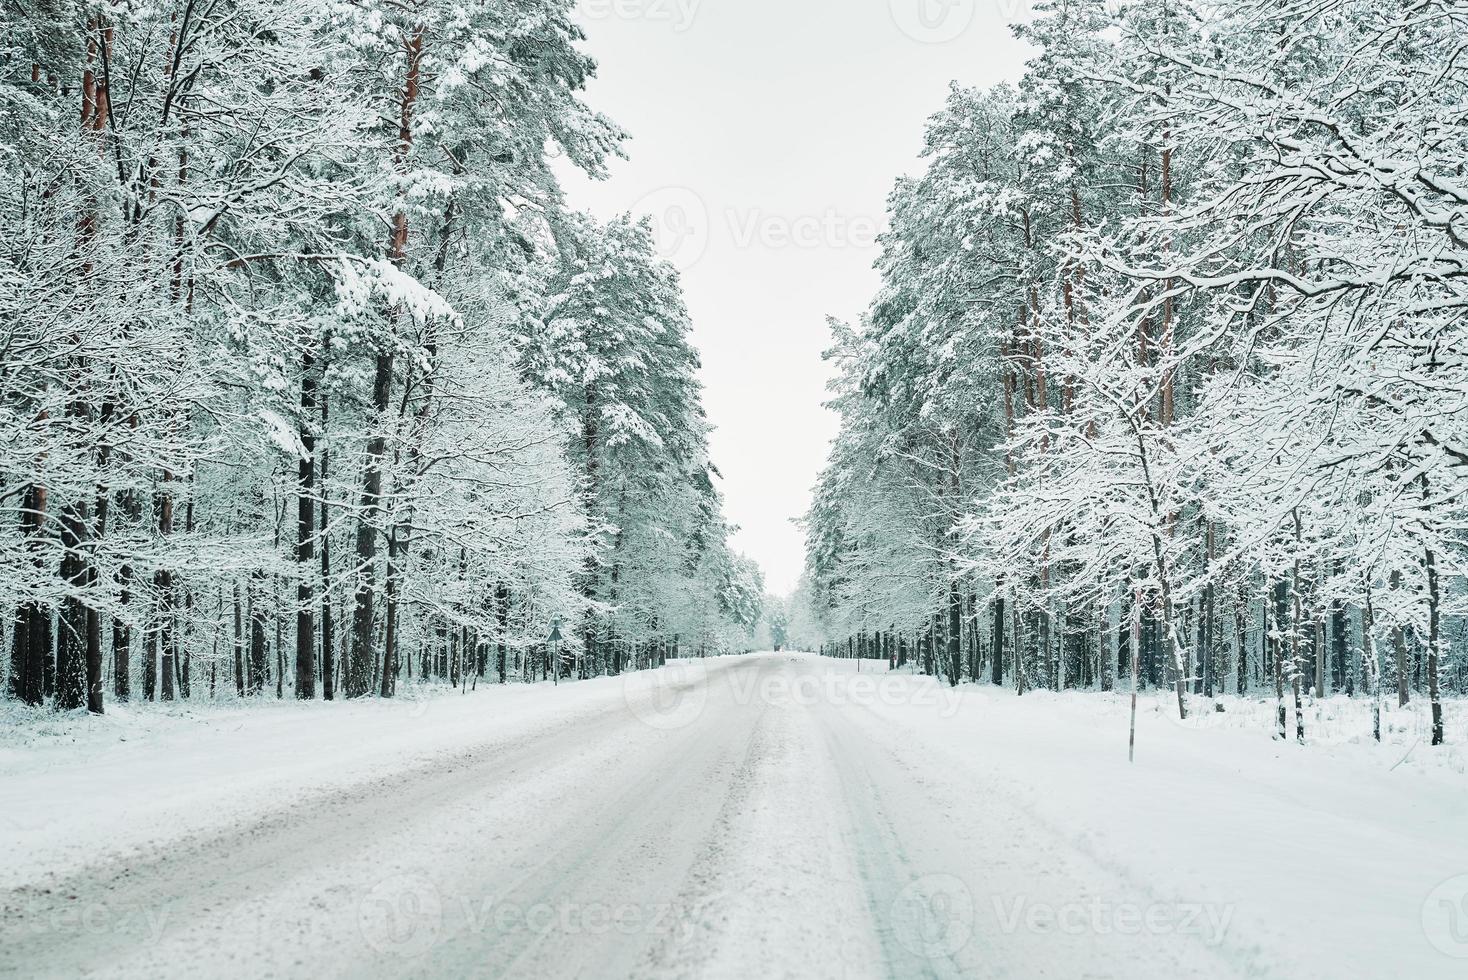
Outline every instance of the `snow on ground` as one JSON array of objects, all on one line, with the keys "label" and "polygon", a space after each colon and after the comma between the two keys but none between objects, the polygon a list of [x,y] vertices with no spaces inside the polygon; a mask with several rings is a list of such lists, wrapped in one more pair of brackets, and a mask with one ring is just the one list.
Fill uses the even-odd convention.
[{"label": "snow on ground", "polygon": [[0,786],[6,787],[0,820],[20,846],[0,848],[0,887],[16,886],[53,873],[164,844],[171,836],[223,828],[398,771],[428,767],[446,755],[531,736],[548,723],[623,704],[623,685],[613,678],[577,684],[482,686],[472,693],[416,690],[417,698],[348,702],[243,701],[109,704],[103,717],[80,711],[60,716],[7,704],[0,708]]},{"label": "snow on ground", "polygon": [[[1018,699],[1009,691],[983,686],[960,688],[943,711],[918,711],[874,699],[870,713],[857,715],[869,736],[919,746],[925,768],[964,773],[971,790],[965,805],[975,810],[1002,796],[1060,843],[1084,853],[1148,893],[1156,904],[1140,911],[1157,919],[1138,928],[1138,943],[1157,931],[1194,926],[1213,943],[1214,923],[1226,923],[1215,944],[1248,970],[1266,976],[1320,977],[1444,976],[1468,973],[1468,763],[1463,730],[1468,704],[1449,704],[1450,745],[1431,748],[1426,704],[1386,708],[1383,745],[1372,741],[1369,702],[1334,697],[1306,707],[1307,747],[1270,738],[1274,700],[1225,698],[1222,714],[1201,697],[1191,699],[1193,716],[1181,723],[1170,690],[1140,698],[1137,762],[1127,764],[1128,695],[1035,692]],[[1085,903],[1056,910],[1079,928],[1118,929],[1135,910],[1106,906],[1106,896],[1090,896]]]},{"label": "snow on ground", "polygon": [[1271,739],[1272,700],[1225,699],[1221,714],[1195,698],[1193,718],[1179,722],[1168,692],[1142,696],[1136,763],[1126,762],[1128,696],[947,686],[885,666],[786,654],[673,664],[663,671],[566,685],[498,688],[395,703],[134,706],[95,720],[12,711],[0,717],[0,910],[0,975],[408,975],[734,977],[1448,977],[1468,971],[1468,785],[1462,704],[1449,704],[1450,745],[1429,747],[1423,706],[1388,710],[1384,745],[1371,741],[1368,703],[1339,697],[1308,706],[1306,747]]}]

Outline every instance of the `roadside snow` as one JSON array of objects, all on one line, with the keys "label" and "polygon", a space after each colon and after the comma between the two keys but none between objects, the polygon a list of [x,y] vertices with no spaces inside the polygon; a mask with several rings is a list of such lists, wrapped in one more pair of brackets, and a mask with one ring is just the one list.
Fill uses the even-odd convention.
[{"label": "roadside snow", "polygon": [[12,888],[102,860],[143,853],[185,835],[216,830],[298,805],[388,773],[429,766],[446,755],[527,737],[549,722],[624,706],[623,684],[616,678],[562,685],[482,685],[474,693],[447,692],[414,700],[311,702],[282,701],[109,705],[106,715],[37,713],[9,703],[0,708],[0,819],[11,845],[0,849],[0,887]]},{"label": "roadside snow", "polygon": [[[970,787],[963,810],[980,810],[998,793],[1048,832],[1058,846],[1074,847],[1152,896],[1148,908],[1108,907],[1108,896],[1089,896],[1075,907],[1037,908],[1017,893],[976,912],[1009,927],[1065,930],[1068,921],[1081,930],[1123,930],[1135,912],[1156,917],[1134,928],[1139,944],[1188,923],[1249,975],[1323,978],[1464,975],[1468,973],[1468,759],[1459,724],[1448,746],[1430,747],[1425,704],[1384,714],[1385,745],[1372,741],[1369,702],[1335,697],[1306,707],[1307,746],[1270,738],[1273,701],[1225,698],[1222,714],[1201,697],[1192,698],[1192,718],[1179,722],[1171,692],[1142,696],[1139,711],[1137,762],[1127,764],[1129,694],[1033,692],[1019,699],[1011,691],[980,685],[947,692],[948,708],[937,711],[871,697],[853,718],[872,741],[918,747],[925,770]],[[833,661],[831,669],[857,679],[851,662]],[[1463,718],[1465,705],[1449,704],[1449,722]]]},{"label": "roadside snow", "polygon": [[[1308,705],[1306,747],[1270,738],[1273,701],[1225,698],[1223,713],[1196,697],[1189,721],[1177,721],[1169,694],[1142,697],[1136,764],[1126,762],[1128,696],[959,687],[865,663],[784,654],[691,663],[648,675],[393,702],[134,705],[95,719],[0,708],[0,889],[42,917],[70,907],[53,882],[85,890],[95,867],[109,868],[85,899],[104,908],[138,906],[171,914],[162,944],[82,932],[72,947],[26,932],[24,958],[64,949],[75,963],[107,963],[114,975],[153,975],[235,955],[286,974],[327,962],[363,975],[429,975],[481,964],[663,976],[1290,977],[1461,976],[1468,968],[1468,759],[1461,703],[1449,704],[1450,745],[1429,747],[1424,706],[1387,710],[1384,745],[1370,739],[1369,703],[1340,697]],[[676,910],[676,929],[566,934],[485,931],[470,911],[493,899],[504,909],[621,909]],[[444,905],[417,960],[339,960],[345,937],[378,935],[359,924],[366,911],[419,909],[420,891]],[[292,935],[336,937],[320,949],[241,940],[269,924]],[[216,831],[231,835],[226,852],[176,849]],[[363,852],[321,846],[343,834],[361,842],[370,827],[377,847]]]}]

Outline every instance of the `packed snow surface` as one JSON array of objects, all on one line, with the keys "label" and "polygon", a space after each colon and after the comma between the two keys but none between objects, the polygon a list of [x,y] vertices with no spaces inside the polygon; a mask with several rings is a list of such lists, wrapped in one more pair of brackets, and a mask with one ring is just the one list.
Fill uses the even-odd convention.
[{"label": "packed snow surface", "polygon": [[1416,708],[1388,711],[1385,744],[1371,741],[1367,705],[1339,698],[1309,706],[1306,747],[1269,738],[1269,704],[1235,699],[1179,723],[1166,696],[1142,697],[1136,763],[1127,763],[1127,696],[957,688],[875,664],[773,654],[671,664],[660,671],[559,686],[495,688],[416,701],[115,709],[103,719],[13,712],[0,723],[0,973],[22,976],[949,977],[1446,977],[1468,973],[1468,790],[1462,740],[1431,750]]}]

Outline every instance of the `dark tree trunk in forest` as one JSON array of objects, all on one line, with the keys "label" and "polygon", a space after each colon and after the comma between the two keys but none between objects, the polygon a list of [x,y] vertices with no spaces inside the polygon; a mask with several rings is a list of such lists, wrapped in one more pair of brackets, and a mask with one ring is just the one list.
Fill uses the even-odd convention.
[{"label": "dark tree trunk in forest", "polygon": [[971,593],[965,597],[966,606],[967,642],[968,674],[971,683],[980,683],[983,665],[982,660],[983,655],[981,621],[981,604],[977,594]]},{"label": "dark tree trunk in forest", "polygon": [[263,692],[268,679],[267,642],[267,620],[261,598],[264,573],[257,571],[252,573],[249,608],[250,631],[249,644],[249,654],[246,691],[248,695],[256,696]]},{"label": "dark tree trunk in forest", "polygon": [[[1171,363],[1175,342],[1175,323],[1174,300],[1172,296],[1173,280],[1168,279],[1163,282],[1164,293],[1163,308],[1163,326],[1159,359],[1163,366],[1163,375],[1159,411],[1159,422],[1164,427],[1170,427],[1176,418],[1176,408],[1174,367]],[[1161,199],[1163,215],[1170,215],[1173,193],[1172,169],[1173,153],[1170,130],[1164,129],[1162,140],[1161,169]],[[1164,251],[1170,251],[1171,241],[1164,238],[1163,245]]]},{"label": "dark tree trunk in forest", "polygon": [[144,699],[151,702],[156,699],[159,656],[160,625],[156,622],[149,625],[145,631],[143,664],[142,665],[142,682]]},{"label": "dark tree trunk in forest", "polygon": [[1247,594],[1244,586],[1241,582],[1238,588],[1234,610],[1234,626],[1236,653],[1236,693],[1241,697],[1246,694],[1248,686],[1248,659],[1246,617]]},{"label": "dark tree trunk in forest", "polygon": [[[88,611],[80,596],[72,594],[63,601],[56,647],[56,693],[55,706],[57,710],[71,710],[82,706],[86,688],[85,663],[87,655]],[[78,503],[67,507],[62,513],[60,523],[63,556],[61,566],[61,576],[75,593],[85,591],[88,584],[87,562],[83,552],[86,542],[89,517],[87,505]]]},{"label": "dark tree trunk in forest", "polygon": [[[584,390],[584,404],[582,420],[582,437],[585,456],[585,484],[583,489],[586,514],[594,520],[598,512],[600,465],[600,425],[597,387],[592,383],[587,383]],[[597,641],[596,618],[594,606],[597,596],[597,561],[595,556],[587,555],[582,592],[586,607],[583,640],[584,657],[593,661],[597,655]]]},{"label": "dark tree trunk in forest", "polygon": [[379,695],[384,698],[391,697],[395,694],[396,675],[398,662],[399,572],[398,568],[399,554],[399,543],[398,528],[394,527],[388,534],[387,572],[384,592],[385,604],[384,616],[383,667],[379,687]]},{"label": "dark tree trunk in forest", "polygon": [[[1330,639],[1332,690],[1337,691],[1346,690],[1350,693],[1354,686],[1348,658],[1348,642],[1349,622],[1346,604],[1339,598],[1332,600],[1330,614]],[[1341,562],[1336,562],[1337,575],[1342,571]]]},{"label": "dark tree trunk in forest", "polygon": [[[1399,707],[1406,707],[1410,702],[1410,660],[1404,628],[1399,625],[1392,630],[1392,638]],[[1393,592],[1400,590],[1402,583],[1402,575],[1398,570],[1390,574],[1390,587]]]},{"label": "dark tree trunk in forest", "polygon": [[947,608],[947,652],[948,666],[947,673],[950,686],[957,687],[962,677],[962,648],[961,641],[962,619],[962,597],[958,582],[950,577]]},{"label": "dark tree trunk in forest", "polygon": [[[271,619],[274,628],[275,676],[276,695],[278,699],[282,698],[285,672],[284,640],[281,611],[282,605],[280,598],[280,576],[272,576],[272,604],[273,612]],[[275,548],[279,550],[278,540]]]},{"label": "dark tree trunk in forest", "polygon": [[1277,702],[1277,737],[1282,740],[1288,738],[1288,715],[1284,697],[1285,659],[1285,644],[1284,625],[1288,619],[1288,585],[1283,579],[1275,583],[1273,589],[1273,613],[1268,618],[1273,625],[1270,634],[1270,653],[1274,676]]},{"label": "dark tree trunk in forest", "polygon": [[[402,659],[399,652],[400,638],[400,605],[402,568],[412,539],[412,509],[405,520],[394,524],[388,534],[388,553],[386,570],[385,593],[383,670],[378,693],[384,698],[394,696]],[[399,421],[408,418],[411,401],[415,396],[419,403],[414,411],[409,451],[410,478],[416,478],[422,463],[421,447],[425,428],[431,407],[433,365],[437,357],[437,345],[433,328],[429,324],[424,348],[430,365],[420,382],[415,383],[413,371],[409,370],[405,379],[398,414]],[[449,230],[447,224],[442,232],[443,238],[436,264],[437,271],[442,275],[446,259]],[[451,204],[446,222],[453,216]]]},{"label": "dark tree trunk in forest", "polygon": [[[157,598],[156,622],[153,635],[157,648],[157,668],[160,699],[167,701],[173,700],[175,689],[174,581],[172,571],[165,566],[154,573],[154,588]],[[166,549],[174,528],[174,497],[168,488],[173,480],[173,474],[165,469],[161,487],[157,494],[158,532],[162,547]],[[152,691],[148,690],[148,698],[152,700]],[[154,669],[150,663],[150,677]]]},{"label": "dark tree trunk in forest", "polygon": [[1297,741],[1304,743],[1304,732],[1302,688],[1302,668],[1299,649],[1300,643],[1300,628],[1303,621],[1301,560],[1299,556],[1302,537],[1302,525],[1298,509],[1294,511],[1296,551],[1292,575],[1293,597],[1292,616],[1289,637],[1289,649],[1291,665],[1292,691],[1294,699]]},{"label": "dark tree trunk in forest", "polygon": [[246,693],[245,674],[245,655],[244,602],[240,583],[236,580],[233,592],[233,671],[237,696],[244,697]]},{"label": "dark tree trunk in forest", "polygon": [[[1200,650],[1200,656],[1202,663],[1202,693],[1210,699],[1215,695],[1216,596],[1216,586],[1211,577],[1205,589],[1203,625],[1203,640]],[[1206,550],[1209,573],[1212,571],[1216,545],[1214,524],[1209,520],[1206,530]]]},{"label": "dark tree trunk in forest", "polygon": [[299,699],[315,699],[315,614],[312,581],[315,571],[316,503],[314,499],[316,468],[315,458],[316,442],[313,417],[316,411],[317,387],[314,359],[308,348],[302,355],[300,391],[300,417],[299,434],[303,451],[298,465],[296,558],[298,579],[297,594],[295,676],[295,696]]},{"label": "dark tree trunk in forest", "polygon": [[[121,617],[112,620],[113,682],[114,697],[120,701],[130,700],[131,692],[130,679],[133,630]],[[130,527],[137,527],[142,522],[142,509],[137,494],[131,489],[120,494],[119,506]],[[125,562],[118,572],[119,604],[125,611],[133,602],[132,590],[136,575],[130,562]],[[136,426],[136,416],[129,423]]]},{"label": "dark tree trunk in forest", "polygon": [[1426,670],[1431,715],[1432,733],[1431,739],[1433,747],[1444,744],[1445,734],[1440,689],[1441,608],[1440,597],[1440,586],[1435,552],[1429,547],[1425,552],[1424,561],[1428,587],[1429,621]]},{"label": "dark tree trunk in forest", "polygon": [[[19,664],[14,668],[16,688],[20,699],[27,704],[38,706],[44,702],[46,686],[45,682],[46,664],[52,641],[52,629],[50,611],[39,603],[31,600],[18,611],[11,658]],[[32,487],[29,493],[34,501],[36,488]],[[44,489],[41,494],[44,501]]]},{"label": "dark tree trunk in forest", "polygon": [[1029,689],[1026,658],[1026,640],[1023,627],[1024,617],[1020,610],[1019,603],[1011,600],[1011,610],[1010,614],[1012,643],[1011,642],[1015,687],[1018,695],[1023,695]]},{"label": "dark tree trunk in forest", "polygon": [[1265,629],[1270,639],[1270,669],[1274,676],[1274,696],[1279,707],[1279,738],[1289,738],[1289,715],[1284,708],[1284,625],[1289,619],[1289,585],[1283,578],[1273,584],[1273,606],[1265,609]]},{"label": "dark tree trunk in forest", "polygon": [[[100,619],[88,602],[96,582],[88,550],[96,533],[88,502],[78,499],[63,510],[60,520],[62,554],[61,575],[72,592],[62,602],[56,650],[56,709],[73,711],[85,702],[95,713],[101,713],[101,682]],[[81,129],[99,154],[104,150],[102,135],[108,109],[108,75],[95,69],[99,54],[104,60],[110,51],[112,34],[100,17],[89,16],[85,39],[85,65],[81,88]],[[82,431],[90,427],[94,417],[86,395],[87,362],[79,356],[70,359],[69,395],[64,412],[69,426]],[[89,277],[93,268],[90,254],[96,243],[100,206],[96,197],[89,197],[81,207],[77,235],[79,251],[83,254],[83,275]],[[106,465],[106,447],[102,447],[98,459],[99,468]],[[78,338],[74,338],[77,349],[82,349]]]},{"label": "dark tree trunk in forest", "polygon": [[[335,679],[336,664],[335,651],[335,633],[330,584],[331,570],[328,478],[329,474],[329,448],[325,441],[329,424],[329,392],[321,391],[320,396],[321,435],[323,442],[321,449],[320,474],[321,497],[320,508],[321,615],[321,655],[322,695],[324,700],[334,700],[336,690]],[[326,350],[330,345],[322,344]]]},{"label": "dark tree trunk in forest", "polygon": [[506,649],[506,639],[508,628],[510,608],[510,589],[503,583],[499,583],[496,588],[495,598],[496,606],[497,640],[496,649],[498,677],[499,683],[503,685],[507,682]]},{"label": "dark tree trunk in forest", "polygon": [[345,682],[347,698],[363,697],[371,693],[375,663],[375,653],[372,642],[375,617],[376,574],[378,528],[374,525],[382,506],[383,469],[386,450],[386,435],[379,430],[387,421],[395,358],[391,352],[377,354],[375,361],[372,408],[378,432],[367,443],[364,483],[360,501],[361,512],[356,531],[357,586],[355,590],[350,654]]},{"label": "dark tree trunk in forest", "polygon": [[35,602],[27,602],[17,613],[15,630],[12,643],[13,681],[19,700],[36,707],[43,703],[45,695],[44,677],[47,652],[51,644],[51,621],[48,609]]},{"label": "dark tree trunk in forest", "polygon": [[[375,357],[372,408],[375,431],[367,443],[360,514],[356,535],[357,586],[355,592],[351,646],[345,692],[350,699],[371,694],[376,658],[372,643],[374,629],[378,530],[375,524],[381,512],[387,437],[385,432],[394,374],[394,350],[390,341]],[[399,134],[393,169],[400,174],[406,169],[413,142],[413,114],[417,96],[426,29],[418,25],[411,38],[403,38],[406,61],[404,83],[400,94]],[[400,269],[406,262],[409,233],[407,210],[401,209],[394,215],[389,253],[390,259]],[[396,320],[396,310],[389,315]]]},{"label": "dark tree trunk in forest", "polygon": [[[102,620],[100,611],[89,603],[87,610],[86,672],[87,706],[91,713],[102,714],[104,710],[103,677]],[[99,542],[107,535],[111,493],[105,485],[97,488],[91,532],[92,542]],[[89,562],[87,568],[87,588],[95,596],[99,583],[99,573],[95,562]],[[116,409],[108,402],[102,409],[101,417],[104,428],[111,424]],[[98,452],[98,466],[105,469],[110,459],[111,449],[104,444]]]},{"label": "dark tree trunk in forest", "polygon": [[1372,699],[1373,729],[1374,740],[1380,743],[1382,734],[1381,723],[1382,685],[1381,667],[1376,646],[1373,599],[1370,581],[1368,576],[1365,592],[1365,604],[1361,611],[1362,656]]}]

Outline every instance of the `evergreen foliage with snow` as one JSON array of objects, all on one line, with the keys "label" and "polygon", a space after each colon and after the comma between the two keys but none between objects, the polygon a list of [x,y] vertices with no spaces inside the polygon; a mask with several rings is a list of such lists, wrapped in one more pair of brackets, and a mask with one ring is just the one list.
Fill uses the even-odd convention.
[{"label": "evergreen foliage with snow", "polygon": [[[1020,84],[979,91],[956,87],[929,125],[925,173],[895,186],[880,264],[884,287],[860,327],[835,326],[833,402],[843,425],[809,515],[809,571],[828,643],[904,660],[916,654],[930,672],[1030,687],[1112,686],[1138,657],[1142,683],[1175,688],[1182,713],[1190,695],[1260,689],[1278,699],[1278,734],[1300,736],[1302,697],[1336,691],[1430,698],[1436,743],[1443,740],[1442,691],[1468,689],[1462,661],[1448,654],[1465,639],[1468,331],[1468,123],[1463,114],[1468,6],[1458,0],[1397,4],[1350,0],[1337,3],[1045,0],[1018,34],[1035,48]],[[1140,644],[1127,636],[1134,605],[1143,619]]]},{"label": "evergreen foliage with snow", "polygon": [[0,590],[10,697],[100,712],[107,698],[389,695],[403,682],[549,677],[552,623],[564,622],[560,671],[613,672],[746,645],[763,590],[756,570],[729,550],[677,274],[656,259],[646,227],[626,218],[603,225],[566,209],[550,163],[558,155],[598,177],[624,133],[579,101],[593,70],[568,0],[156,4],[64,2],[7,8],[0,76],[0,411]]}]

